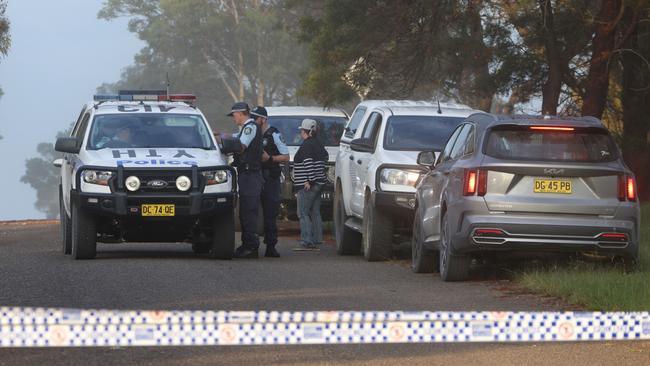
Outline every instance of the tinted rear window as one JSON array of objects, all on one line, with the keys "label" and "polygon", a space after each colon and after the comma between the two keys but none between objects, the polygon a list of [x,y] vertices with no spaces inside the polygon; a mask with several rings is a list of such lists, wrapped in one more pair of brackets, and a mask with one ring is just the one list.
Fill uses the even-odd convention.
[{"label": "tinted rear window", "polygon": [[385,131],[384,148],[388,150],[412,150],[421,151],[426,150],[441,151],[450,136],[458,125],[460,125],[464,118],[458,117],[418,116],[390,116]]},{"label": "tinted rear window", "polygon": [[577,129],[573,131],[546,131],[532,130],[526,127],[496,128],[489,132],[484,151],[488,155],[496,158],[512,160],[564,161],[585,162],[607,162],[617,159],[617,148],[607,131],[599,129]]}]

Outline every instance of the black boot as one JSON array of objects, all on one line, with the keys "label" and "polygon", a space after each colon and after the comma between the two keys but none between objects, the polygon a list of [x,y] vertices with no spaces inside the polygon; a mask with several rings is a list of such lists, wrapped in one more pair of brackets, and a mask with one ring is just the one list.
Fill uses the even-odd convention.
[{"label": "black boot", "polygon": [[279,258],[280,256],[279,252],[275,249],[275,246],[268,246],[268,245],[266,246],[265,257],[268,257]]},{"label": "black boot", "polygon": [[246,247],[242,245],[235,250],[234,257],[237,258],[258,258],[259,254],[258,253],[258,249],[254,249]]}]

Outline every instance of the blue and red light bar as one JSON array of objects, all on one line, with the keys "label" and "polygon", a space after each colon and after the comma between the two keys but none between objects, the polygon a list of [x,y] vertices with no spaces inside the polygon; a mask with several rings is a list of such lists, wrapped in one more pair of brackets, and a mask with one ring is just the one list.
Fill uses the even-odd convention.
[{"label": "blue and red light bar", "polygon": [[197,99],[195,95],[191,94],[169,94],[168,96],[166,91],[150,90],[143,90],[141,91],[120,91],[118,95],[110,94],[106,94],[94,95],[94,101],[98,102],[113,101],[159,101],[182,102],[193,104]]}]

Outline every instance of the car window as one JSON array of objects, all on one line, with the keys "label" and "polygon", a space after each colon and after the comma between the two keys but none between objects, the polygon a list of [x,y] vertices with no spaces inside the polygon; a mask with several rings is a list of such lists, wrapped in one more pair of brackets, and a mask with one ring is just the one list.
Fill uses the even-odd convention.
[{"label": "car window", "polygon": [[76,136],[76,132],[80,126],[81,125],[82,119],[86,110],[86,106],[84,105],[81,110],[78,117],[74,123],[73,129],[70,133],[70,137],[72,137]]},{"label": "car window", "polygon": [[442,152],[439,157],[438,162],[440,162],[448,160],[455,142],[463,126],[458,126],[448,140]]},{"label": "car window", "polygon": [[471,128],[471,125],[465,124],[459,134],[453,147],[450,155],[450,159],[455,160],[462,156],[465,150],[465,144]]},{"label": "car window", "polygon": [[349,138],[353,138],[360,123],[367,110],[366,107],[358,107],[353,114],[346,128],[345,136]]},{"label": "car window", "polygon": [[283,136],[288,146],[300,146],[303,140],[300,135],[299,128],[303,119],[307,118],[316,120],[318,127],[318,131],[317,138],[326,146],[339,146],[341,135],[343,135],[344,127],[347,121],[347,117],[329,116],[318,116],[305,115],[301,116],[269,116],[269,125],[277,128]]},{"label": "car window", "polygon": [[540,130],[525,126],[503,126],[490,131],[486,142],[485,153],[490,156],[503,159],[516,160],[561,161],[590,162],[606,162],[618,159],[617,148],[613,140],[605,129],[575,129],[570,131]]},{"label": "car window", "polygon": [[90,114],[88,111],[83,117],[81,121],[74,132],[73,133],[73,137],[80,139],[80,140],[84,138],[85,132],[90,118]]},{"label": "car window", "polygon": [[445,142],[453,132],[454,128],[462,123],[463,118],[459,117],[427,116],[401,116],[392,116],[388,118],[385,130],[384,139],[384,148],[388,150],[434,151],[441,151]]},{"label": "car window", "polygon": [[469,128],[470,128],[465,144],[463,156],[473,154],[475,150],[476,139],[475,137],[476,133],[476,129],[474,125],[468,124]]},{"label": "car window", "polygon": [[381,125],[382,118],[381,114],[377,112],[374,112],[369,116],[368,121],[365,125],[364,130],[362,136],[363,139],[368,139],[369,141],[373,141],[379,126]]},{"label": "car window", "polygon": [[88,149],[117,148],[196,148],[210,150],[215,149],[208,129],[202,117],[198,115],[180,114],[158,114],[148,113],[146,114],[113,114],[99,115],[94,118],[89,138]]}]

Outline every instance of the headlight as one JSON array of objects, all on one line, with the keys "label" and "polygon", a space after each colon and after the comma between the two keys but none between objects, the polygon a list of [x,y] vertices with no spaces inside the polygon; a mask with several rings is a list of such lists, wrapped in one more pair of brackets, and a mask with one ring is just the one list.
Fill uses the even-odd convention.
[{"label": "headlight", "polygon": [[221,170],[218,170],[214,171],[203,171],[202,174],[206,181],[206,185],[211,185],[224,183],[228,181],[228,179],[229,175],[227,171]]},{"label": "headlight", "polygon": [[184,192],[184,191],[188,191],[191,187],[191,179],[186,176],[179,176],[176,180],[176,185],[177,189]]},{"label": "headlight", "polygon": [[327,174],[327,178],[330,183],[333,183],[335,180],[335,166],[331,165],[333,166],[328,166]]},{"label": "headlight", "polygon": [[141,183],[140,179],[136,176],[130,176],[126,178],[125,183],[127,190],[133,192],[137,191],[140,187]]},{"label": "headlight", "polygon": [[404,170],[387,168],[389,169],[383,169],[380,174],[380,186],[381,190],[390,191],[411,191],[416,185],[420,176],[420,172],[415,170]]},{"label": "headlight", "polygon": [[82,179],[87,183],[108,186],[108,182],[113,175],[113,172],[109,171],[84,170],[82,173]]}]

